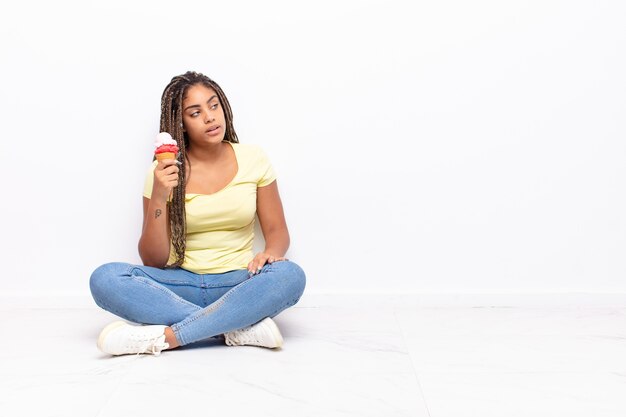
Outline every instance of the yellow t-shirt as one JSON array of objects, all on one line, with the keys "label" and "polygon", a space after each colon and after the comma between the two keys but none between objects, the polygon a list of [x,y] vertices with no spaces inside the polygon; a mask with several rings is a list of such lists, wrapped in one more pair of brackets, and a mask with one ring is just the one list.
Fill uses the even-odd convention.
[{"label": "yellow t-shirt", "polygon": [[[246,269],[248,264],[253,258],[252,245],[254,237],[254,227],[256,215],[256,205],[257,187],[263,187],[272,183],[277,178],[266,155],[260,147],[248,144],[231,143],[236,155],[238,170],[233,180],[224,189],[212,194],[186,194],[185,200],[187,235],[184,261],[181,267],[198,274],[213,273],[220,273],[238,269]],[[147,198],[151,198],[154,170],[158,161],[154,161],[146,177],[143,195]],[[175,252],[171,245],[168,264],[175,262]]]}]

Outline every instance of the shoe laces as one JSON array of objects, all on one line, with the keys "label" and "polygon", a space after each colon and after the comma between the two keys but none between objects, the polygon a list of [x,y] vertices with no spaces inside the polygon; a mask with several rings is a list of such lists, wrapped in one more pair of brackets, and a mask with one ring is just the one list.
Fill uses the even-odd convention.
[{"label": "shoe laces", "polygon": [[161,354],[161,351],[167,349],[169,345],[165,340],[165,335],[158,336],[159,337],[145,341],[145,343],[139,347],[138,351],[136,355],[137,356],[147,353],[157,356]]},{"label": "shoe laces", "polygon": [[229,345],[242,345],[251,343],[256,344],[260,343],[258,336],[253,325],[246,328],[233,331],[225,334],[226,343]]}]

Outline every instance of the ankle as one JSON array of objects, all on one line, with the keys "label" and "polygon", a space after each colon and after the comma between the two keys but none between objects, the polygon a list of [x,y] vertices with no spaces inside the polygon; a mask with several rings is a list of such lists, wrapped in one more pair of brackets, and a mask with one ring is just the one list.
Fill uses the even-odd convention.
[{"label": "ankle", "polygon": [[168,349],[173,349],[179,347],[180,345],[175,335],[173,330],[169,326],[165,328],[165,333],[164,331],[165,336],[165,340],[168,344],[169,345]]}]

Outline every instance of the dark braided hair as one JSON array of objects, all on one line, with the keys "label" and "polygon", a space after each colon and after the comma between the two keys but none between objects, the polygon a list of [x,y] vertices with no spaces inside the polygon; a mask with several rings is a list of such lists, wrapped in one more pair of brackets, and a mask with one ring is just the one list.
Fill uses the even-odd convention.
[{"label": "dark braided hair", "polygon": [[[174,77],[166,87],[162,95],[161,104],[160,132],[168,132],[177,143],[181,159],[185,159],[191,168],[190,162],[186,150],[189,145],[187,134],[183,131],[182,102],[189,88],[195,85],[202,85],[215,91],[223,109],[226,123],[224,140],[233,143],[239,142],[233,126],[233,117],[230,105],[224,93],[217,83],[201,73],[189,71],[184,74]],[[182,265],[186,247],[186,235],[185,186],[188,178],[185,163],[179,166],[180,171],[178,185],[174,188],[172,200],[168,207],[171,231],[171,238],[176,257],[175,262],[167,266],[171,268]]]}]

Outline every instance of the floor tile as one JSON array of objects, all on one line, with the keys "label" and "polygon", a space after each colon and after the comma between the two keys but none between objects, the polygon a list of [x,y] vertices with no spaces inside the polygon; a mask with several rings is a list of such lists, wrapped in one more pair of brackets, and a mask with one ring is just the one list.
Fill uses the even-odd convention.
[{"label": "floor tile", "polygon": [[626,413],[626,374],[606,373],[602,372],[564,373],[442,373],[426,372],[419,375],[428,405],[431,417],[553,417],[557,416],[578,417],[623,417]]},{"label": "floor tile", "polygon": [[97,309],[53,309],[6,311],[3,320],[6,330],[23,343],[10,345],[0,353],[0,391],[7,395],[0,403],[4,410],[11,410],[11,416],[139,416],[201,411],[217,414],[268,416],[427,416],[426,408],[406,345],[393,311],[386,312],[340,308],[295,308],[282,313],[276,320],[285,338],[285,346],[277,351],[253,347],[227,347],[217,338],[156,356],[135,356],[109,357],[98,352],[94,344],[99,330],[114,317]]}]

